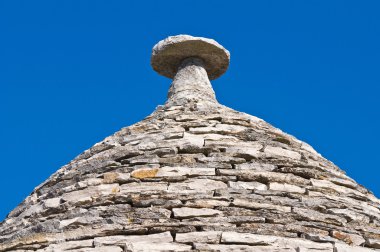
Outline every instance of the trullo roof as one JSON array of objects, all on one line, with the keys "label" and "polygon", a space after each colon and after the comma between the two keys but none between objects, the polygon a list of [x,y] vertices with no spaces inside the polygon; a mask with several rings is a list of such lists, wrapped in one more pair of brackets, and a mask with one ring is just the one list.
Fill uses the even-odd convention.
[{"label": "trullo roof", "polygon": [[0,225],[0,251],[174,251],[286,251],[290,252],[313,251],[339,252],[350,251],[372,251],[380,248],[380,201],[373,194],[350,178],[331,162],[325,159],[307,144],[287,134],[256,117],[233,110],[218,103],[209,80],[217,78],[226,71],[229,64],[229,52],[213,40],[182,35],[167,38],[154,46],[151,63],[156,72],[173,79],[167,102],[142,121],[123,129],[94,146],[60,169],[31,193]]}]

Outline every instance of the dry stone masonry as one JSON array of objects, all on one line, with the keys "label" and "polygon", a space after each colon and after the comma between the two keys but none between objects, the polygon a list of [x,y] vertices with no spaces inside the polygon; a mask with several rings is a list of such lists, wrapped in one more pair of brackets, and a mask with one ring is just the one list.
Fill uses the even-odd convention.
[{"label": "dry stone masonry", "polygon": [[86,151],[64,166],[38,187],[0,224],[0,251],[80,251],[84,252],[133,251],[250,251],[264,252],[275,251],[298,252],[310,251],[333,252],[361,252],[380,251],[380,200],[315,151],[311,146],[287,134],[256,117],[233,110],[218,103],[209,80],[217,78],[225,72],[229,64],[229,52],[213,40],[181,35],[168,38],[158,43],[153,49],[151,64],[158,73],[173,79],[167,102],[142,121],[122,129]]}]

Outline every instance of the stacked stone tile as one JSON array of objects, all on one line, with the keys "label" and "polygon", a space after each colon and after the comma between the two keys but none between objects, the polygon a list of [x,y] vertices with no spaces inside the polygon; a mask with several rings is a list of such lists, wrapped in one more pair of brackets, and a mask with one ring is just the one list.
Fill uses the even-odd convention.
[{"label": "stacked stone tile", "polygon": [[380,248],[380,200],[315,151],[311,146],[287,134],[256,117],[227,108],[216,101],[209,79],[216,78],[227,69],[229,53],[213,40],[184,36],[175,36],[160,42],[153,50],[152,64],[155,70],[164,75],[174,78],[167,102],[142,121],[123,129],[94,146],[60,169],[31,193],[0,225],[0,251],[260,251],[328,251],[332,252],[357,251],[373,251]]}]

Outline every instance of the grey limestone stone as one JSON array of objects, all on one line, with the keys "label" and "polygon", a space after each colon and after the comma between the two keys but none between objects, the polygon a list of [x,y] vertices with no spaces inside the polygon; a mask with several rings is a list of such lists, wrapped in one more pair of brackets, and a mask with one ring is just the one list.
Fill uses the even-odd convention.
[{"label": "grey limestone stone", "polygon": [[269,155],[277,156],[294,159],[298,160],[301,159],[301,154],[300,154],[297,152],[289,150],[283,148],[270,146],[266,146],[264,152]]},{"label": "grey limestone stone", "polygon": [[196,232],[184,233],[180,233],[176,235],[175,241],[181,243],[219,243],[221,236],[222,232],[220,231],[209,231],[207,232]]},{"label": "grey limestone stone", "polygon": [[366,245],[371,248],[373,248],[380,249],[380,239],[378,239],[368,238],[366,242]]},{"label": "grey limestone stone", "polygon": [[63,251],[68,251],[76,249],[87,248],[92,248],[93,246],[93,240],[91,239],[87,240],[73,241],[70,241],[62,243],[52,244],[45,248],[40,251],[42,251],[46,252]]},{"label": "grey limestone stone", "polygon": [[162,242],[158,243],[142,242],[138,242],[136,243],[128,243],[125,250],[123,251],[132,252],[145,252],[149,251],[154,252],[177,251],[190,251],[192,248],[192,246],[184,244],[172,243],[168,243]]},{"label": "grey limestone stone", "polygon": [[285,206],[279,206],[274,204],[262,203],[252,201],[248,200],[235,198],[233,202],[231,203],[235,206],[241,207],[258,210],[261,209],[273,210],[281,212],[291,212],[291,207]]},{"label": "grey limestone stone", "polygon": [[332,244],[326,243],[317,243],[310,241],[305,240],[296,238],[297,239],[273,236],[253,234],[249,233],[224,232],[222,234],[221,243],[231,243],[251,245],[262,246],[269,246],[278,247],[282,249],[288,248],[291,249],[297,249],[300,247],[316,251],[328,251],[332,252],[333,248]]},{"label": "grey limestone stone", "polygon": [[156,175],[156,177],[161,177],[180,176],[214,176],[215,174],[215,169],[213,168],[206,168],[208,167],[203,168],[199,167],[200,168],[177,167],[161,167],[158,171]]},{"label": "grey limestone stone", "polygon": [[282,183],[272,182],[274,183],[269,183],[269,189],[272,190],[286,192],[292,192],[297,193],[304,194],[306,190],[305,189],[295,185],[293,185]]},{"label": "grey limestone stone", "polygon": [[338,243],[334,244],[334,252],[374,252],[374,250],[367,248],[356,246],[352,246],[345,244],[341,243]]},{"label": "grey limestone stone", "polygon": [[222,212],[217,210],[206,208],[195,208],[184,207],[180,208],[173,208],[173,213],[175,218],[182,218],[201,217],[208,217],[222,215]]},{"label": "grey limestone stone", "polygon": [[75,249],[75,251],[80,252],[123,252],[123,249],[121,247],[115,246],[102,246],[104,247],[89,248],[85,248]]},{"label": "grey limestone stone", "polygon": [[227,184],[223,182],[214,180],[206,179],[188,179],[187,181],[179,183],[171,183],[168,188],[169,193],[170,192],[191,193],[207,193],[217,189],[226,188],[227,188]]},{"label": "grey limestone stone", "polygon": [[276,169],[276,166],[272,164],[263,163],[251,162],[249,162],[244,163],[235,165],[236,169],[243,170],[247,170],[264,171],[272,171]]},{"label": "grey limestone stone", "polygon": [[235,182],[233,181],[229,181],[228,184],[229,187],[235,189],[241,189],[258,190],[267,190],[267,185],[257,182],[249,182],[239,181]]},{"label": "grey limestone stone", "polygon": [[94,239],[94,246],[97,247],[113,245],[124,246],[129,243],[139,243],[143,242],[152,243],[162,243],[160,242],[168,243],[173,242],[173,238],[170,233],[171,232],[165,232],[163,233],[154,234],[148,235],[136,235],[130,236],[124,235],[110,236],[102,237],[98,237]]},{"label": "grey limestone stone", "polygon": [[227,200],[223,198],[219,199],[215,197],[214,198],[216,199],[198,199],[190,200],[185,203],[185,206],[189,207],[204,208],[212,208],[220,206],[229,206],[230,204],[231,203]]},{"label": "grey limestone stone", "polygon": [[154,46],[152,54],[151,63],[154,70],[163,75],[170,78],[174,77],[178,68],[183,60],[190,57],[197,57],[203,60],[209,77],[211,80],[217,78],[225,72],[228,68],[230,55],[228,51],[214,40],[200,37],[195,37],[187,35],[178,35],[169,37],[159,42]]},{"label": "grey limestone stone", "polygon": [[232,245],[220,244],[212,244],[196,243],[194,247],[200,251],[208,251],[229,252],[233,252],[237,251],[244,252],[249,252],[253,251],[258,252],[297,252],[296,249],[292,248],[281,248],[270,246],[256,246],[242,245],[238,245],[230,244]]},{"label": "grey limestone stone", "polygon": [[58,208],[60,206],[62,199],[58,197],[59,198],[54,198],[46,199],[44,203],[44,207],[47,208]]}]

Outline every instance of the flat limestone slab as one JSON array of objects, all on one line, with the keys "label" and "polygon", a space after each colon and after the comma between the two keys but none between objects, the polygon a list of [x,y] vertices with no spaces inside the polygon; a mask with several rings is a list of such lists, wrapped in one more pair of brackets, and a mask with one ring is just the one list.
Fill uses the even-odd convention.
[{"label": "flat limestone slab", "polygon": [[200,37],[195,37],[187,35],[179,35],[175,36],[171,36],[157,43],[154,47],[152,52],[151,63],[154,70],[160,74],[169,78],[173,78],[177,72],[178,68],[184,59],[193,57],[202,59],[209,78],[211,80],[215,79],[222,75],[227,69],[229,65],[230,53],[225,48],[215,41],[216,40]]}]

